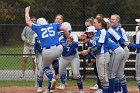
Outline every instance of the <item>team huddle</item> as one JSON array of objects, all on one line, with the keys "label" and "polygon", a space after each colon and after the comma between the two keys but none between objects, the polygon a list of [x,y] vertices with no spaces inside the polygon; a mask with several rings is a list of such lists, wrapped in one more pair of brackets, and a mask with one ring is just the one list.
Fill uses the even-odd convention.
[{"label": "team huddle", "polygon": [[[121,27],[120,22],[120,16],[116,14],[112,15],[110,19],[106,18],[99,14],[94,18],[90,18],[85,21],[86,31],[83,32],[80,37],[82,39],[83,43],[87,43],[87,50],[83,50],[79,53],[78,52],[77,47],[78,49],[78,39],[77,35],[71,33],[72,29],[70,23],[68,22],[63,22],[63,16],[61,15],[57,15],[54,23],[48,23],[45,18],[41,18],[37,19],[37,23],[36,24],[32,22],[29,15],[30,9],[30,7],[26,7],[25,10],[25,20],[27,25],[35,32],[33,40],[34,45],[34,49],[36,57],[37,69],[38,69],[37,74],[37,87],[38,85],[37,93],[54,93],[55,89],[56,81],[60,78],[61,83],[59,87],[57,88],[61,89],[65,89],[66,85],[66,68],[70,63],[71,65],[72,72],[73,74],[73,78],[77,81],[77,85],[80,93],[84,93],[83,86],[82,78],[80,74],[80,60],[79,55],[88,55],[88,63],[93,63],[94,70],[97,77],[97,81],[98,89],[95,93],[128,93],[128,91],[126,83],[126,79],[124,73],[125,63],[126,61],[129,57],[129,50],[127,46],[131,47],[136,48],[136,60],[136,77],[139,90],[140,90],[140,54],[140,20],[136,20],[139,22],[139,26],[137,30],[136,37],[136,44],[131,43],[129,42],[124,29]],[[49,81],[47,89],[43,92],[42,88],[43,78],[44,74],[45,75],[47,76]],[[54,69],[55,75],[53,75],[53,72],[52,68]]]}]

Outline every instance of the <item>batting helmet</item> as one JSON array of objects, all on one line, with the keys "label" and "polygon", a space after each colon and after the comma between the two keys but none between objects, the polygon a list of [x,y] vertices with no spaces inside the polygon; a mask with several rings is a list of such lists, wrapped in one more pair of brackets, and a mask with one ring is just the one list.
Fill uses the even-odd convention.
[{"label": "batting helmet", "polygon": [[38,18],[37,21],[37,25],[39,25],[39,26],[48,24],[48,23],[45,18]]}]

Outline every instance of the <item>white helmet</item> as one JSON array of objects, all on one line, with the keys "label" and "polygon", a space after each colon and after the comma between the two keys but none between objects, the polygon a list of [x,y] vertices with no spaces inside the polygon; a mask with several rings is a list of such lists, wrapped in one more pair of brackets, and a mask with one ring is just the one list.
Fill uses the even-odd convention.
[{"label": "white helmet", "polygon": [[95,32],[95,27],[94,26],[90,26],[86,28],[86,32]]},{"label": "white helmet", "polygon": [[48,24],[48,23],[45,18],[38,18],[37,21],[37,25],[39,25],[39,26]]},{"label": "white helmet", "polygon": [[73,30],[72,29],[71,24],[68,22],[63,22],[62,25],[69,31]]}]

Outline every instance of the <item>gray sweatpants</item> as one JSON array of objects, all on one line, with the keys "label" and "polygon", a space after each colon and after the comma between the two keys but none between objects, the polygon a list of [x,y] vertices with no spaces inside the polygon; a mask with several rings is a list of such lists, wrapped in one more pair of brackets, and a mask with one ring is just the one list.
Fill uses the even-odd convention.
[{"label": "gray sweatpants", "polygon": [[63,48],[62,45],[58,45],[60,46],[53,46],[49,49],[47,49],[43,48],[42,54],[42,58],[43,64],[42,62],[43,66],[48,67],[53,63],[51,62],[61,56],[62,52],[63,52]]},{"label": "gray sweatpants", "polygon": [[136,71],[136,80],[139,81],[140,79],[140,53],[137,53],[136,56],[136,61],[135,65]]},{"label": "gray sweatpants", "polygon": [[123,73],[124,69],[124,65],[123,64],[125,63],[123,63],[125,59],[124,56],[125,58],[125,52],[123,48],[122,47],[118,47],[118,48],[114,50],[110,56],[109,70],[109,79],[111,79],[117,77],[120,79],[124,77]]},{"label": "gray sweatpants", "polygon": [[96,65],[99,78],[101,82],[101,85],[104,86],[108,86],[109,85],[108,78],[108,64],[110,60],[110,56],[108,52],[107,53],[97,54],[96,57]]},{"label": "gray sweatpants", "polygon": [[38,66],[37,64],[38,68],[38,72],[37,73],[38,75],[43,77],[44,72],[43,71],[43,66],[42,62],[43,64],[42,59],[42,54],[38,54],[38,57],[35,59],[39,61],[37,61],[38,63],[37,62]]},{"label": "gray sweatpants", "polygon": [[71,64],[73,76],[76,80],[77,79],[81,77],[80,74],[80,62],[79,55],[77,54],[72,56],[66,57],[62,57],[64,56],[60,57],[59,64],[59,71],[60,77],[62,74],[64,70],[65,72],[66,67],[70,64]]}]

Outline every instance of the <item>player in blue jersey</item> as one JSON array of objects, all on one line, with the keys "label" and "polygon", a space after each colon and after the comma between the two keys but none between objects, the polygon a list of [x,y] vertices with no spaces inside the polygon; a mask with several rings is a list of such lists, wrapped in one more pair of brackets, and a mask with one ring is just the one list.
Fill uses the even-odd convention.
[{"label": "player in blue jersey", "polygon": [[109,78],[109,93],[114,93],[115,87],[115,77],[119,78],[121,80],[123,77],[124,79],[123,70],[124,66],[123,68],[123,62],[122,61],[126,60],[124,59],[125,57],[125,52],[121,46],[120,48],[120,45],[116,43],[109,38],[108,42],[108,46],[110,51],[110,57],[109,70],[109,74],[108,72],[109,76],[108,74]]},{"label": "player in blue jersey", "polygon": [[136,61],[135,65],[136,71],[136,78],[139,91],[140,91],[140,19],[136,19],[136,22],[138,22],[138,26],[136,28],[136,39],[135,37],[136,41],[135,39],[136,43],[135,41],[136,44],[135,44],[128,42],[125,43],[126,45],[136,49]]},{"label": "player in blue jersey", "polygon": [[108,77],[108,64],[110,60],[110,56],[108,50],[109,50],[108,47],[107,43],[108,39],[107,33],[103,26],[103,22],[104,20],[100,18],[95,18],[94,21],[93,26],[94,24],[95,29],[97,30],[94,34],[94,38],[93,47],[97,47],[97,49],[98,50],[94,51],[94,53],[96,56],[96,63],[97,71],[99,76],[100,82],[101,80],[102,89],[103,93],[109,93],[108,90],[109,86]]},{"label": "player in blue jersey", "polygon": [[[94,65],[92,65],[94,68],[95,75],[97,76],[97,85],[95,85],[92,87],[89,88],[92,89],[97,89],[95,93],[99,93],[102,92],[101,82],[100,82],[97,71],[96,64],[96,59],[95,55],[91,52],[88,52],[88,50],[83,50],[83,52],[82,50],[80,54],[84,55],[88,53],[88,63],[92,63]],[[87,27],[86,32],[82,34],[82,37],[83,43],[87,43],[87,47],[89,48],[93,47],[93,41],[95,29],[92,28],[94,27]]]},{"label": "player in blue jersey", "polygon": [[[121,72],[123,69],[123,74],[124,72],[124,70],[125,65],[126,61],[129,57],[129,51],[128,47],[124,45],[124,42],[127,42],[128,40],[124,29],[122,27],[121,29],[120,22],[120,16],[116,14],[115,14],[111,16],[111,26],[108,30],[109,34],[109,36],[111,39],[112,40],[116,43],[118,44],[124,49],[125,53],[125,60],[121,61],[123,62],[123,66],[124,66],[122,69]],[[116,84],[118,87],[120,81],[122,87],[123,93],[127,93],[128,92],[126,84],[126,79],[124,74],[124,79],[123,77],[121,80],[117,77],[116,76],[116,80],[118,80],[118,84]],[[115,90],[115,92],[121,91],[121,88],[116,87]]]},{"label": "player in blue jersey", "polygon": [[71,43],[67,45],[66,42],[66,37],[64,36],[65,37],[61,39],[60,42],[62,44],[63,48],[62,56],[60,57],[59,64],[59,72],[60,76],[61,76],[63,72],[70,63],[71,65],[73,76],[73,78],[77,80],[77,83],[80,93],[84,93],[83,90],[83,85],[82,80],[79,69],[80,69],[80,62],[79,55],[77,50],[78,46],[78,39],[76,35],[75,34],[71,34],[70,32],[71,42]]},{"label": "player in blue jersey", "polygon": [[[45,65],[45,68],[43,68],[43,71],[46,71],[50,69],[49,67],[52,62],[52,61],[61,56],[63,49],[62,45],[60,45],[58,31],[62,30],[66,36],[66,44],[69,44],[70,42],[70,37],[68,31],[64,28],[66,27],[59,25],[61,24],[47,24],[45,19],[41,20],[40,21],[44,24],[42,25],[38,24],[34,24],[31,20],[29,14],[30,10],[30,6],[28,7],[26,7],[25,10],[25,20],[27,25],[33,29],[38,36],[41,44],[42,52],[42,63],[44,67]],[[51,83],[51,90],[54,90],[55,89],[54,84],[55,86],[56,81],[54,78]]]},{"label": "player in blue jersey", "polygon": [[[65,25],[65,21],[63,24],[64,17],[62,16],[64,15],[58,14],[55,16],[54,23],[58,23],[64,25],[62,26],[66,26],[64,27],[69,31],[71,31],[71,25]],[[66,80],[66,71],[65,69],[60,77],[61,84],[57,87],[57,88],[61,90],[65,89],[66,85],[67,85]],[[61,31],[60,33],[59,31],[60,37],[59,39],[61,40],[63,37],[63,31]],[[58,59],[57,58],[57,60],[58,60]]]},{"label": "player in blue jersey", "polygon": [[[48,77],[49,82],[48,83],[48,88],[44,91],[47,92],[48,91],[49,93],[51,85],[50,79],[51,81],[53,77],[52,78],[53,74],[51,70],[52,69],[46,70],[48,71],[43,71],[44,65],[43,67],[42,60],[42,50],[39,39],[38,38],[36,33],[34,36],[34,43],[33,41],[34,45],[34,49],[36,56],[37,70],[37,80],[38,86],[37,93],[42,93],[43,90],[42,89],[43,78],[44,74]],[[56,68],[58,65],[58,61],[56,60],[55,59],[52,63],[53,68],[55,72],[55,76],[56,75],[58,74],[58,70]]]}]

